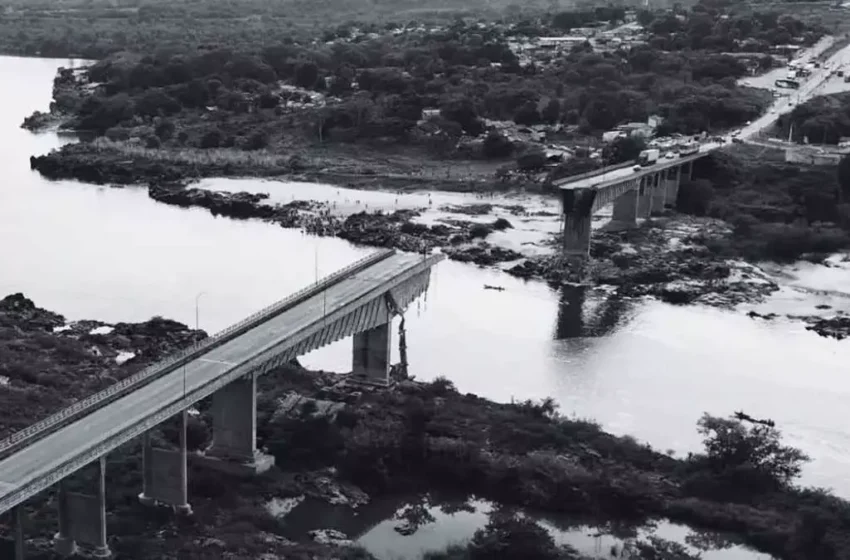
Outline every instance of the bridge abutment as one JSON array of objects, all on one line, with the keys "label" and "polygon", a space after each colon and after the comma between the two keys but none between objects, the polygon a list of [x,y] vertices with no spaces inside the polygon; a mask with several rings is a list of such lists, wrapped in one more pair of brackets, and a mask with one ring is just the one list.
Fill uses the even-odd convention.
[{"label": "bridge abutment", "polygon": [[562,206],[564,214],[563,241],[563,254],[567,257],[577,257],[583,259],[589,257],[591,235],[592,209],[597,193],[596,189],[574,189],[570,190],[562,190]]},{"label": "bridge abutment", "polygon": [[274,458],[256,449],[256,374],[250,374],[227,385],[213,395],[212,409],[213,425],[213,440],[205,455],[207,465],[213,468],[234,474],[258,474],[266,471],[274,465]]},{"label": "bridge abutment", "polygon": [[186,436],[188,413],[185,409],[180,415],[179,450],[172,450],[160,449],[153,446],[149,431],[143,435],[143,491],[139,496],[139,500],[143,505],[152,506],[160,504],[171,506],[178,512],[187,515],[193,513],[188,501],[187,474],[187,457]]},{"label": "bridge abutment", "polygon": [[65,482],[60,482],[58,495],[59,531],[54,540],[55,551],[62,556],[70,556],[76,553],[79,543],[89,549],[89,556],[96,558],[110,558],[111,552],[107,543],[106,522],[105,481],[106,459],[102,457],[94,463],[97,471],[95,483],[96,489],[95,495],[91,495],[68,491]]},{"label": "bridge abutment", "polygon": [[352,374],[364,381],[384,385],[389,385],[389,374],[391,355],[391,345],[392,339],[390,325],[390,311],[383,306],[381,319],[385,322],[375,327],[354,335],[353,340],[352,367]]}]

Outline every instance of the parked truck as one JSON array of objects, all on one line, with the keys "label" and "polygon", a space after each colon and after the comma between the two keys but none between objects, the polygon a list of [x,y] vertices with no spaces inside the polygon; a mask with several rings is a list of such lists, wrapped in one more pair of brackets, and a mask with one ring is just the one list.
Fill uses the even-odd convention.
[{"label": "parked truck", "polygon": [[638,159],[638,163],[642,166],[648,166],[653,165],[658,162],[659,157],[660,153],[659,149],[655,148],[656,149],[647,149],[640,152]]}]

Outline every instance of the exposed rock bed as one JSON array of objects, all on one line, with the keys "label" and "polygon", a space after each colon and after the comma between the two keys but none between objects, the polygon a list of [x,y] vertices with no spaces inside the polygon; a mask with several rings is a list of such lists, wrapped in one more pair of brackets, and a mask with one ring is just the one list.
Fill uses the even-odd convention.
[{"label": "exposed rock bed", "polygon": [[614,287],[618,295],[626,297],[652,296],[672,304],[698,303],[717,306],[732,306],[742,302],[758,300],[778,289],[778,285],[768,278],[755,267],[739,261],[729,260],[712,252],[703,244],[706,238],[729,235],[728,227],[720,221],[677,215],[655,219],[634,230],[616,232],[608,231],[594,231],[591,248],[591,259],[585,267],[578,267],[556,256],[530,258],[506,270],[509,274],[525,278],[544,278],[553,283],[578,283]]},{"label": "exposed rock bed", "polygon": [[[5,380],[4,389],[7,394],[0,411],[0,437],[29,424],[82,397],[95,392],[133,373],[145,365],[205,337],[207,333],[192,330],[177,322],[156,317],[144,323],[121,323],[110,325],[95,321],[82,321],[68,324],[61,315],[39,308],[22,294],[12,294],[0,300],[0,374]],[[122,353],[133,358],[119,364],[116,360]],[[30,398],[34,394],[45,398]]]},{"label": "exposed rock bed", "polygon": [[429,252],[436,248],[443,249],[450,259],[485,265],[520,259],[522,255],[514,251],[491,245],[481,238],[495,230],[510,227],[506,220],[496,220],[492,225],[459,220],[429,226],[411,221],[420,214],[414,210],[401,210],[389,213],[378,212],[372,213],[362,212],[343,217],[332,214],[328,203],[312,201],[295,201],[285,204],[270,204],[265,194],[215,192],[171,183],[157,183],[148,187],[149,196],[160,202],[185,207],[196,206],[206,208],[213,214],[240,219],[260,219],[289,228],[300,228],[312,234],[334,236],[362,245],[391,248],[414,252]]},{"label": "exposed rock bed", "polygon": [[806,328],[824,337],[834,338],[838,340],[842,340],[850,336],[850,317],[844,316],[837,316],[830,318],[814,318],[810,320],[810,324]]}]

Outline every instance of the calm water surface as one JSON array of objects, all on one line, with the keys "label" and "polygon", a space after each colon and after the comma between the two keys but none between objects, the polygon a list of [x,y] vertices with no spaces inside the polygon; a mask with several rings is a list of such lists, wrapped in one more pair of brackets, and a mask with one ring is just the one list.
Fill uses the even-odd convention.
[{"label": "calm water surface", "polygon": [[[414,304],[408,312],[409,356],[413,373],[424,380],[445,374],[461,389],[499,400],[554,397],[565,413],[594,418],[614,432],[631,434],[659,448],[685,452],[700,446],[694,425],[704,410],[721,416],[739,410],[776,420],[792,443],[804,449],[815,459],[805,472],[805,482],[833,488],[850,497],[850,431],[845,409],[850,393],[850,343],[822,339],[787,321],[757,322],[741,314],[696,307],[675,307],[659,303],[597,302],[577,291],[559,293],[540,283],[528,283],[491,270],[447,262],[437,268],[427,299]],[[213,217],[202,209],[184,209],[153,203],[142,189],[100,187],[70,182],[48,182],[29,170],[28,156],[43,153],[65,142],[53,133],[34,135],[19,128],[22,118],[36,109],[47,109],[55,69],[69,61],[0,58],[0,80],[9,85],[0,89],[0,159],[4,171],[0,186],[0,294],[22,291],[42,306],[63,313],[70,319],[94,318],[106,321],[139,321],[159,313],[193,325],[197,298],[201,327],[214,332],[312,281],[369,253],[340,240],[318,239],[258,222],[239,222]],[[850,291],[850,270],[801,269],[793,282],[827,286],[832,298]],[[305,357],[307,365],[345,371],[350,365],[350,341],[344,341]],[[788,289],[783,298],[811,311],[817,296]],[[505,286],[503,293],[483,289],[484,283]]]}]

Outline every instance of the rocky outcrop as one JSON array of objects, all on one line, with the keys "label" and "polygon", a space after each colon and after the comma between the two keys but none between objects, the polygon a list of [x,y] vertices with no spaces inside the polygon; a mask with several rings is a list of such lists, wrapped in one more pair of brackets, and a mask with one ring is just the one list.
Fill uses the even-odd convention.
[{"label": "rocky outcrop", "polygon": [[514,251],[494,246],[483,240],[494,230],[510,227],[506,220],[485,224],[456,220],[443,224],[427,225],[415,222],[420,212],[413,210],[401,210],[390,213],[378,212],[362,212],[343,217],[333,214],[328,204],[314,201],[296,201],[286,204],[269,204],[267,194],[216,192],[183,186],[179,183],[160,182],[149,185],[149,196],[159,202],[185,207],[206,207],[211,213],[238,219],[261,219],[289,228],[301,228],[313,234],[338,237],[360,245],[393,248],[411,252],[429,252],[437,248],[442,249],[451,260],[487,265],[521,259],[522,255]]},{"label": "rocky outcrop", "polygon": [[811,324],[806,327],[806,329],[814,332],[823,337],[827,337],[842,340],[850,336],[850,317],[842,316],[837,316],[830,318],[819,318],[811,320]]}]

